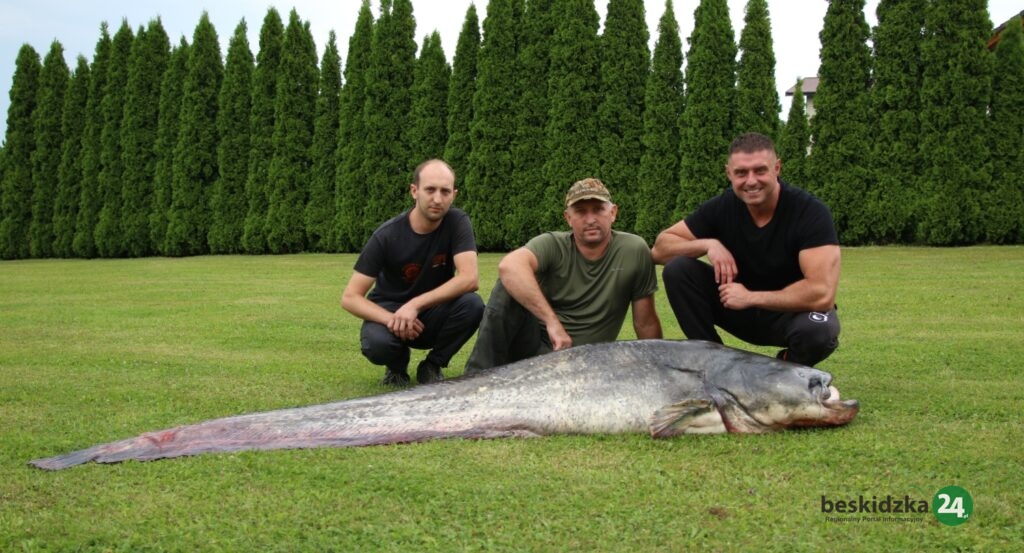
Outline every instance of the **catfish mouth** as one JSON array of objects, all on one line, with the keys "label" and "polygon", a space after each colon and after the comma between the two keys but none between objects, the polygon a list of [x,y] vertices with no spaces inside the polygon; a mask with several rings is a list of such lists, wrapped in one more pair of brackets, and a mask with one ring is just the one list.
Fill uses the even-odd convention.
[{"label": "catfish mouth", "polygon": [[856,415],[859,410],[859,401],[854,399],[848,400],[842,400],[839,392],[837,388],[830,384],[821,388],[822,392],[818,399],[820,404],[825,411],[824,416],[821,420],[822,425],[841,425],[849,423]]}]

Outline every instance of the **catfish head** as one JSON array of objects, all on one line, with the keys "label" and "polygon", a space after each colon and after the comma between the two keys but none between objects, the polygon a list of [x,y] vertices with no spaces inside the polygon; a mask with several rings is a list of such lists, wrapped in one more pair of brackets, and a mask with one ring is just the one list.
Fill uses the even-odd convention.
[{"label": "catfish head", "polygon": [[720,414],[727,431],[741,433],[762,433],[790,428],[839,426],[849,423],[859,411],[859,402],[855,400],[841,400],[837,389],[831,385],[833,378],[830,373],[802,365],[766,357],[763,362],[733,364],[705,374],[705,391]]}]

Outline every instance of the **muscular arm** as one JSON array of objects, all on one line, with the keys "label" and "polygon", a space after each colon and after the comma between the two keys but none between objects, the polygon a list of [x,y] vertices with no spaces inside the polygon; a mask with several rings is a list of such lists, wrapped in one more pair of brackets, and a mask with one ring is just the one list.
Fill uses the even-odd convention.
[{"label": "muscular arm", "polygon": [[663,335],[659,317],[655,308],[655,303],[654,296],[650,295],[633,301],[631,305],[634,329],[638,339],[661,339]]},{"label": "muscular arm", "polygon": [[716,282],[721,284],[732,282],[738,273],[737,265],[730,251],[718,240],[713,238],[699,239],[694,235],[683,220],[663,231],[657,237],[652,252],[652,258],[656,264],[665,264],[675,257],[683,256],[697,258],[706,255],[714,269]]},{"label": "muscular arm", "polygon": [[779,291],[750,291],[738,283],[722,284],[719,289],[722,302],[725,307],[732,309],[742,309],[754,307],[778,311],[828,311],[834,306],[838,285],[841,262],[840,247],[835,244],[801,250],[799,254],[799,264],[804,277]]},{"label": "muscular arm", "polygon": [[499,262],[499,277],[507,292],[519,303],[546,326],[553,350],[558,350],[571,347],[572,341],[541,289],[536,277],[536,273],[539,263],[534,253],[522,246],[508,254]]}]

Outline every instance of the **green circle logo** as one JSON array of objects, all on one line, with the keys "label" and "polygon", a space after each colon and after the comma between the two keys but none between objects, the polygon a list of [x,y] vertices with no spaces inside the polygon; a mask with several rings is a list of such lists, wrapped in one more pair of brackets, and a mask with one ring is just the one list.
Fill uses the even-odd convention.
[{"label": "green circle logo", "polygon": [[971,495],[964,489],[958,486],[946,486],[939,490],[935,495],[932,502],[932,512],[941,523],[948,526],[957,526],[967,521],[973,511],[973,501]]}]

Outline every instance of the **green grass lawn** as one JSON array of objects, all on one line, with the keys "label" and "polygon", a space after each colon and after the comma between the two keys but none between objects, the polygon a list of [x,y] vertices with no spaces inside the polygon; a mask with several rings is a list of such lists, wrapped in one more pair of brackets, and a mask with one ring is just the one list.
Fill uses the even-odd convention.
[{"label": "green grass lawn", "polygon": [[[838,429],[759,435],[698,436],[656,441],[641,435],[475,441],[447,440],[394,446],[236,453],[110,465],[89,464],[54,473],[34,469],[26,462],[187,422],[380,393],[381,368],[370,365],[358,352],[358,323],[337,304],[356,256],[322,255],[114,260],[0,261],[0,551],[512,551],[859,551],[904,550],[1013,551],[1024,542],[1021,501],[1024,388],[1024,247],[930,248],[845,248],[840,294],[841,348],[819,367],[832,373],[843,396],[861,400],[861,413],[851,425]],[[822,514],[822,500],[897,499],[927,500],[948,484],[960,486],[973,496],[973,514],[962,526],[945,526],[932,513],[906,515],[918,521],[833,521],[862,515]],[[486,299],[496,275],[497,254],[481,255],[482,294]],[[683,338],[661,291],[657,305],[668,338]],[[462,372],[468,345],[447,370],[448,377]],[[632,337],[628,322],[621,338]]]}]

